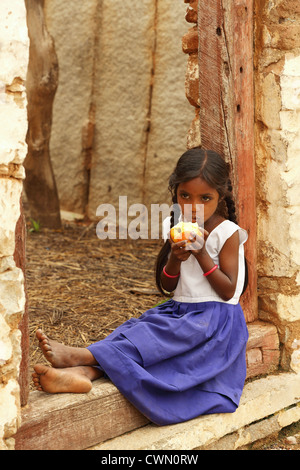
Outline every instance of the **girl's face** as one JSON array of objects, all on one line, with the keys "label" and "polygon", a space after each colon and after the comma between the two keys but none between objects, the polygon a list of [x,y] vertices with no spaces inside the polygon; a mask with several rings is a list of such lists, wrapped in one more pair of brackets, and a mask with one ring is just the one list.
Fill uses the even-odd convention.
[{"label": "girl's face", "polygon": [[207,222],[216,212],[220,199],[219,193],[205,182],[200,176],[178,185],[177,194],[177,201],[180,206],[184,220],[201,223],[199,220],[199,208],[197,209],[197,205],[203,205],[204,211],[204,222]]}]

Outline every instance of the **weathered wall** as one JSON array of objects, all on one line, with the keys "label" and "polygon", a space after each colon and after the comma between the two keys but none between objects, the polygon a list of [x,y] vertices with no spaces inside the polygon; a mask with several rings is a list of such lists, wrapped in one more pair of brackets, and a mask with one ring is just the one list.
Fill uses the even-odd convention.
[{"label": "weathered wall", "polygon": [[181,39],[188,26],[185,20],[186,4],[171,0],[144,0],[133,5],[131,1],[94,0],[67,2],[56,0],[46,0],[45,7],[48,28],[55,41],[59,64],[59,84],[54,105],[54,113],[51,143],[51,152],[62,208],[83,213],[88,205],[88,216],[95,218],[96,208],[103,203],[118,204],[118,195],[128,195],[130,205],[135,202],[158,202],[169,201],[166,189],[166,180],[175,161],[186,148],[187,134],[193,113],[185,96],[185,80],[186,58],[182,51]]},{"label": "weathered wall", "polygon": [[258,237],[259,310],[261,318],[275,323],[278,327],[281,341],[284,346],[282,357],[282,365],[287,368],[292,354],[292,367],[300,369],[300,278],[299,274],[300,256],[300,239],[299,235],[300,219],[299,205],[300,195],[300,97],[300,4],[298,0],[256,0],[256,54],[255,58],[256,74],[256,153]]},{"label": "weathered wall", "polygon": [[17,0],[12,0],[0,3],[0,153],[0,450],[13,448],[14,442],[11,437],[16,431],[20,414],[20,395],[18,381],[19,370],[21,358],[21,350],[20,346],[21,336],[18,325],[24,311],[25,300],[22,271],[16,267],[14,260],[15,240],[15,228],[20,215],[20,200],[24,175],[23,161],[26,155],[26,146],[25,141],[27,126],[25,83],[28,60],[28,41],[25,6],[23,1]]},{"label": "weathered wall", "polygon": [[186,96],[189,102],[193,107],[195,112],[188,131],[187,147],[190,148],[201,146],[201,135],[200,112],[200,92],[199,88],[200,82],[199,57],[198,17],[198,0],[183,0],[187,4],[186,20],[190,25],[190,27],[182,39],[182,48],[184,53],[188,54],[185,85]]},{"label": "weathered wall", "polygon": [[91,110],[93,99],[95,44],[98,38],[99,16],[101,2],[97,0],[77,0],[73,2],[63,2],[59,0],[46,0],[44,10],[48,30],[54,40],[59,66],[59,83],[56,93],[53,110],[52,131],[50,145],[50,152],[62,207],[68,209],[83,213],[87,204],[88,190],[88,168],[90,162],[86,161],[89,147],[87,132],[89,128],[89,123],[92,119]]}]

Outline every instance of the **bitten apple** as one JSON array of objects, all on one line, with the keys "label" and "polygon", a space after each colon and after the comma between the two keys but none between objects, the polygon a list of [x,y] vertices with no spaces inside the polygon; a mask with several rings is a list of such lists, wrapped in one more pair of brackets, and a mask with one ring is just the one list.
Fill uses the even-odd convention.
[{"label": "bitten apple", "polygon": [[203,235],[202,234],[197,223],[187,222],[179,222],[178,224],[171,228],[170,235],[172,241],[176,243],[182,241],[186,240],[189,244],[190,243],[195,240],[195,236],[192,235],[195,234],[201,237]]}]

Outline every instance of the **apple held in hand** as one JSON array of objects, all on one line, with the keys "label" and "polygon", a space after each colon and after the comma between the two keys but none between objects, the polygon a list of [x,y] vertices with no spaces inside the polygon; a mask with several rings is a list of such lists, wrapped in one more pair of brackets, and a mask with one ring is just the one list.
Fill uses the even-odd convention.
[{"label": "apple held in hand", "polygon": [[182,241],[186,240],[189,244],[190,243],[195,240],[195,234],[201,237],[202,237],[202,234],[197,223],[187,222],[179,222],[178,224],[171,228],[170,235],[172,241],[176,243]]}]

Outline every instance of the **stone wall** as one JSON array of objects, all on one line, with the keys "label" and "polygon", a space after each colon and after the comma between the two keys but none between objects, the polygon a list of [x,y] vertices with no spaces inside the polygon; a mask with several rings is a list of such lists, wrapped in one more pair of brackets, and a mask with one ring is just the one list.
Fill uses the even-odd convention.
[{"label": "stone wall", "polygon": [[256,167],[257,189],[259,302],[259,314],[262,319],[275,323],[278,328],[281,342],[284,346],[282,354],[282,366],[288,369],[292,354],[292,368],[300,370],[300,278],[299,274],[300,256],[300,239],[299,235],[300,219],[299,205],[300,195],[300,133],[300,4],[298,0],[256,1],[255,13],[256,43],[255,65],[256,73]]},{"label": "stone wall", "polygon": [[48,28],[55,42],[59,63],[59,84],[55,98],[52,133],[50,148],[62,209],[83,213],[87,211],[90,218],[95,219],[96,209],[100,204],[108,202],[117,205],[119,195],[128,195],[128,204],[169,202],[167,183],[170,170],[186,147],[187,134],[193,114],[185,95],[185,80],[186,58],[182,51],[182,38],[188,27],[185,18],[186,5],[181,1],[165,0],[144,0],[133,4],[131,0],[119,2],[92,0],[65,2],[58,0],[45,0],[45,9]]},{"label": "stone wall", "polygon": [[182,44],[183,52],[188,55],[185,85],[186,95],[189,102],[194,109],[194,118],[190,125],[188,132],[187,147],[190,148],[201,146],[201,135],[200,112],[200,102],[199,83],[200,85],[199,54],[198,19],[198,0],[183,0],[187,4],[186,20],[191,26],[183,37]]},{"label": "stone wall", "polygon": [[24,2],[19,0],[0,1],[0,155],[0,450],[13,448],[14,444],[12,437],[16,431],[20,420],[20,396],[18,379],[21,357],[21,334],[18,326],[24,311],[25,301],[23,277],[22,271],[16,267],[14,260],[16,224],[20,216],[20,200],[24,175],[23,161],[26,155],[26,146],[25,141],[27,126],[25,83],[28,60],[28,39],[26,21],[26,14]]}]

